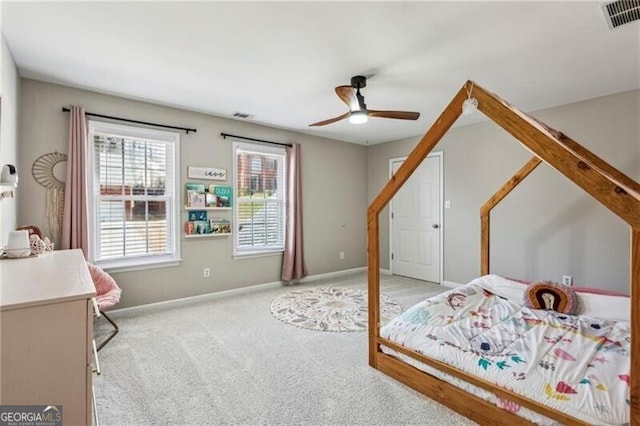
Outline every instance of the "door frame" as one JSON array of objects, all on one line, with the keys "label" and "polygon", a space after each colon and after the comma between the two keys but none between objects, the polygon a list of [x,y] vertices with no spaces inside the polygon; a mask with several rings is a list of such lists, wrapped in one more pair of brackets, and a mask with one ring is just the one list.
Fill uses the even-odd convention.
[{"label": "door frame", "polygon": [[[439,244],[440,259],[439,272],[439,284],[442,285],[444,281],[444,170],[443,151],[436,151],[430,153],[427,158],[437,157],[439,164],[439,178],[440,186],[439,191],[440,224],[439,229],[440,233]],[[393,276],[393,264],[392,260],[393,244],[393,228],[392,224],[393,198],[389,204],[389,211],[388,215],[389,225],[389,271]],[[404,162],[408,156],[404,156],[398,157],[389,158],[389,179],[391,179],[393,172],[393,163],[400,161]]]}]

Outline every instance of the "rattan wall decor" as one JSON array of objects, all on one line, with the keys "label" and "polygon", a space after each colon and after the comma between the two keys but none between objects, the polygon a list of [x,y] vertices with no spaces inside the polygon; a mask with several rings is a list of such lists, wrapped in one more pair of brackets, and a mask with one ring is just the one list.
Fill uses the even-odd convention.
[{"label": "rattan wall decor", "polygon": [[64,198],[65,182],[61,181],[55,176],[54,171],[55,166],[59,163],[67,160],[67,155],[56,152],[45,154],[36,159],[32,167],[32,175],[37,182],[46,188],[46,214],[48,221],[49,231],[53,241],[57,242],[61,227],[64,208]]}]

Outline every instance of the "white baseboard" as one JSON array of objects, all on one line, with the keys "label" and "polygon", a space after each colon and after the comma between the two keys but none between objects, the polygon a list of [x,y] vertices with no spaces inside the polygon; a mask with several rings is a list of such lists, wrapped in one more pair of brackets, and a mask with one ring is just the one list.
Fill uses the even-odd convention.
[{"label": "white baseboard", "polygon": [[391,272],[390,269],[386,269],[380,268],[380,274],[385,275],[389,275],[389,276],[393,274]]},{"label": "white baseboard", "polygon": [[442,283],[442,286],[450,288],[456,288],[464,285],[465,284],[455,283],[457,282],[448,281],[444,280]]},{"label": "white baseboard", "polygon": [[345,270],[313,275],[305,277],[297,282],[303,283],[306,282],[314,281],[322,279],[338,277],[358,272],[366,271],[367,267],[359,267]]},{"label": "white baseboard", "polygon": [[[266,283],[233,289],[176,299],[152,303],[108,311],[109,315],[115,318],[133,313],[138,314],[159,308],[170,308],[188,305],[196,302],[213,300],[218,298],[235,295],[239,295],[288,285],[288,283],[281,281]],[[338,277],[351,274],[358,272],[366,271],[366,267],[360,267],[351,269],[308,276],[294,283],[306,283],[322,279]]]}]

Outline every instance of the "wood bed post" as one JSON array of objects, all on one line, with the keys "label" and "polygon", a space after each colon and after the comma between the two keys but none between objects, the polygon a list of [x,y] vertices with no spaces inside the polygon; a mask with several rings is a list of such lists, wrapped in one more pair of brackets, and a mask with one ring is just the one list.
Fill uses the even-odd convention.
[{"label": "wood bed post", "polygon": [[486,275],[490,273],[490,215],[488,212],[484,214],[481,213],[481,236],[480,240],[481,246],[481,275]]},{"label": "wood bed post", "polygon": [[368,303],[369,307],[368,318],[369,348],[369,365],[377,369],[377,360],[376,355],[379,349],[378,341],[380,325],[380,300],[379,271],[379,220],[378,215],[368,211],[368,218]]},{"label": "wood bed post", "polygon": [[396,172],[386,184],[370,205],[367,212],[367,223],[368,295],[369,313],[368,317],[369,347],[369,365],[378,369],[380,315],[379,246],[379,214],[411,175],[455,122],[462,112],[462,105],[467,96],[467,90],[474,86],[468,80],[451,101],[435,122],[429,129]]},{"label": "wood bed post", "polygon": [[640,229],[632,228],[631,231],[630,277],[631,311],[631,369],[630,374],[631,378],[630,391],[630,410],[631,426],[640,426]]},{"label": "wood bed post", "polygon": [[522,181],[541,163],[541,159],[536,156],[534,156],[519,170],[497,191],[483,204],[480,210],[481,226],[481,275],[486,275],[490,273],[490,214],[492,209],[498,204]]}]

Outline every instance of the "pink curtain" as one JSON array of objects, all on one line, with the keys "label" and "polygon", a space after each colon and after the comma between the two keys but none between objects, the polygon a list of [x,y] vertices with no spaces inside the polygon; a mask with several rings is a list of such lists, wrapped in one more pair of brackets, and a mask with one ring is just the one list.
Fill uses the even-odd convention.
[{"label": "pink curtain", "polygon": [[86,258],[88,257],[87,197],[85,175],[88,133],[84,108],[71,106],[69,116],[69,134],[67,156],[67,171],[66,176],[63,221],[61,235],[61,249],[67,249],[81,248]]},{"label": "pink curtain", "polygon": [[300,279],[304,277],[308,274],[303,255],[303,235],[302,212],[301,156],[300,144],[294,144],[287,148],[287,165],[286,169],[287,175],[286,180],[287,194],[285,243],[281,279],[287,282]]}]

